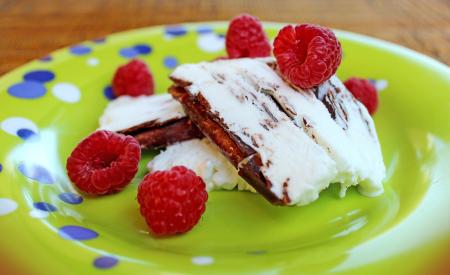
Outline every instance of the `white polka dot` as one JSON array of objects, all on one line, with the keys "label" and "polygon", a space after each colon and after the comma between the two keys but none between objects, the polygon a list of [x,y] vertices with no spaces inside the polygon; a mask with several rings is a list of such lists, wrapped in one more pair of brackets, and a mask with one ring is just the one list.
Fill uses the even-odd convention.
[{"label": "white polka dot", "polygon": [[69,103],[75,103],[79,101],[81,96],[81,93],[79,89],[75,85],[68,83],[59,83],[55,85],[54,85],[52,89],[52,92],[54,96],[63,101]]},{"label": "white polka dot", "polygon": [[225,38],[221,37],[214,33],[206,33],[208,34],[199,35],[197,42],[198,47],[204,51],[209,52],[216,52],[224,49],[224,44]]},{"label": "white polka dot", "polygon": [[1,122],[1,129],[8,133],[12,135],[17,135],[17,131],[21,129],[27,129],[33,131],[34,133],[38,133],[39,132],[38,128],[31,120],[21,117],[11,117]]},{"label": "white polka dot", "polygon": [[87,60],[87,64],[90,66],[94,66],[93,67],[98,65],[100,63],[98,59],[96,58],[90,58]]},{"label": "white polka dot", "polygon": [[389,83],[385,80],[381,79],[382,80],[376,80],[375,83],[375,87],[378,92],[379,92],[387,88],[388,84]]},{"label": "white polka dot", "polygon": [[40,210],[38,209],[32,209],[29,213],[30,216],[34,218],[40,219],[48,217],[49,213],[50,212]]},{"label": "white polka dot", "polygon": [[13,200],[5,198],[0,198],[0,216],[6,215],[11,213],[15,211],[16,210],[18,206],[16,202]]},{"label": "white polka dot", "polygon": [[169,34],[165,34],[164,36],[165,40],[169,40],[169,41],[174,39],[174,36]]},{"label": "white polka dot", "polygon": [[198,265],[209,265],[213,263],[214,261],[214,259],[212,257],[208,256],[197,256],[192,258],[192,263]]}]

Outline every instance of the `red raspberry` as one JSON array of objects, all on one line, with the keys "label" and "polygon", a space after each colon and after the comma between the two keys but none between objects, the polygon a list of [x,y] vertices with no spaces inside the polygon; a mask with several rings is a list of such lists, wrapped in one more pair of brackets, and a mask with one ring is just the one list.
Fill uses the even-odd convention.
[{"label": "red raspberry", "polygon": [[279,32],[274,41],[274,54],[282,75],[292,84],[304,89],[310,88],[320,84],[330,78],[336,71],[341,61],[342,53],[341,45],[332,31],[326,28],[317,25],[307,24],[301,24],[294,27],[290,25],[283,27]]},{"label": "red raspberry", "polygon": [[258,57],[265,57],[270,56],[271,47],[267,37],[260,22],[257,18],[247,14],[241,14],[231,20],[226,36],[226,49],[229,58]]},{"label": "red raspberry", "polygon": [[127,185],[133,178],[137,171],[140,158],[140,147],[137,141],[133,137],[120,134],[109,131],[101,130],[93,133],[80,142],[72,152],[67,161],[66,168],[70,179],[79,189],[89,194],[98,195],[102,195],[117,192]]},{"label": "red raspberry", "polygon": [[158,236],[172,235],[186,232],[192,229],[198,222],[205,210],[205,204],[208,199],[208,195],[205,189],[205,182],[191,170],[183,166],[175,166],[169,170],[163,171],[157,171],[146,175],[138,188],[138,193],[137,198],[140,205],[140,211],[153,233]]},{"label": "red raspberry", "polygon": [[133,60],[128,63],[119,67],[114,75],[112,89],[113,87],[113,92],[116,97],[123,95],[127,95],[136,97],[142,95],[152,95],[154,92],[154,83],[152,75],[145,63],[139,60]]},{"label": "red raspberry", "polygon": [[354,97],[358,100],[367,108],[368,112],[372,115],[376,112],[378,105],[378,94],[376,89],[374,85],[369,80],[361,78],[352,77],[345,81],[344,84],[348,90],[352,93]]}]

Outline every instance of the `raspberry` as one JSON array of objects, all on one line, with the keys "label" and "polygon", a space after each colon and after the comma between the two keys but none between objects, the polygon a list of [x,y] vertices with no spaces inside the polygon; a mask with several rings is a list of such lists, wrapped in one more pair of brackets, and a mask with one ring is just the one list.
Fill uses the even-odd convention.
[{"label": "raspberry", "polygon": [[226,49],[229,58],[258,57],[265,57],[270,56],[271,47],[267,37],[260,22],[257,18],[247,14],[241,14],[231,20],[226,36]]},{"label": "raspberry", "polygon": [[113,87],[113,92],[116,97],[123,95],[127,95],[136,97],[142,95],[152,95],[154,92],[154,83],[152,75],[145,63],[139,60],[133,60],[128,63],[124,65],[119,67],[114,75],[112,89]]},{"label": "raspberry", "polygon": [[132,180],[138,169],[138,165],[140,158],[140,147],[137,141],[133,137],[115,133],[110,131],[101,130],[93,133],[79,143],[67,160],[66,168],[70,179],[78,188],[86,193],[96,195],[101,195],[118,192]]},{"label": "raspberry", "polygon": [[378,95],[377,91],[375,87],[369,80],[361,78],[352,77],[345,81],[344,84],[348,90],[352,93],[354,97],[358,100],[367,108],[368,112],[372,115],[376,112],[378,105]]},{"label": "raspberry", "polygon": [[341,45],[332,31],[326,28],[317,25],[307,24],[303,24],[294,26],[288,25],[280,30],[274,41],[274,54],[278,64],[281,74],[292,84],[304,89],[308,89],[320,84],[330,78],[336,71],[341,61],[342,53]]},{"label": "raspberry", "polygon": [[205,189],[205,182],[191,170],[183,166],[175,166],[169,170],[163,171],[157,171],[146,175],[138,188],[138,193],[137,198],[140,205],[140,210],[152,232],[157,236],[164,236],[187,232],[193,228],[198,222],[205,210],[205,204],[208,199],[208,195]]}]

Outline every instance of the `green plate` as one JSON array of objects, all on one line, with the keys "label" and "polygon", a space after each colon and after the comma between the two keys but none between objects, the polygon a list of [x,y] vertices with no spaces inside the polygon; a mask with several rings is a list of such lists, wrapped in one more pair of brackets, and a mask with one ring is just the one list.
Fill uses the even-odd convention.
[{"label": "green plate", "polygon": [[[242,273],[323,274],[423,274],[444,268],[450,242],[450,84],[450,71],[448,67],[413,51],[382,41],[346,32],[338,32],[345,56],[337,74],[343,79],[351,76],[370,77],[380,86],[389,83],[381,95],[381,105],[375,119],[387,170],[384,195],[374,198],[368,198],[351,189],[343,200],[338,197],[338,186],[333,186],[322,193],[319,200],[305,207],[274,207],[258,195],[234,191],[211,192],[206,212],[198,225],[189,233],[175,237],[159,239],[152,237],[139,213],[136,198],[136,187],[146,172],[145,165],[156,152],[145,152],[139,174],[122,193],[99,198],[82,197],[69,181],[65,171],[66,158],[81,139],[96,129],[98,119],[111,97],[110,81],[117,66],[135,57],[146,61],[155,75],[157,92],[164,93],[169,85],[168,75],[177,64],[213,59],[224,54],[225,23],[201,23],[139,29],[85,42],[73,47],[60,50],[17,69],[0,79],[0,229],[0,253],[2,266],[10,271],[35,274],[122,274],[183,273],[204,274],[238,272]],[[268,23],[265,27],[272,38],[282,25]]]}]

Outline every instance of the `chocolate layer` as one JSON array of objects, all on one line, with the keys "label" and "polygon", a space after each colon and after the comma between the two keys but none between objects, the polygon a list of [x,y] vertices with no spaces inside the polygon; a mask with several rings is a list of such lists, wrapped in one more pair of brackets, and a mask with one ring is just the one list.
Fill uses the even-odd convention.
[{"label": "chocolate layer", "polygon": [[153,127],[139,132],[129,133],[136,138],[143,149],[156,149],[166,147],[177,142],[203,137],[203,135],[195,125],[186,117],[181,119],[173,121],[169,123],[157,126],[153,125]]},{"label": "chocolate layer", "polygon": [[211,111],[209,105],[205,99],[199,94],[195,96],[190,94],[183,88],[186,84],[175,79],[172,80],[177,83],[168,90],[176,100],[177,99],[183,106],[185,111],[189,117],[198,127],[202,132],[206,136],[216,144],[222,152],[238,170],[240,176],[242,177],[262,195],[273,204],[286,204],[288,200],[278,198],[275,194],[270,191],[271,183],[267,181],[260,171],[262,163],[260,156],[252,148],[247,145],[238,137],[229,131],[225,125],[219,121],[215,115]]},{"label": "chocolate layer", "polygon": [[138,97],[122,96],[110,102],[99,120],[100,128],[136,137],[140,143],[142,148],[149,149],[154,149],[164,147],[177,142],[202,137],[201,133],[192,122],[190,122],[183,110],[182,106],[167,93],[162,95],[142,96]]}]

